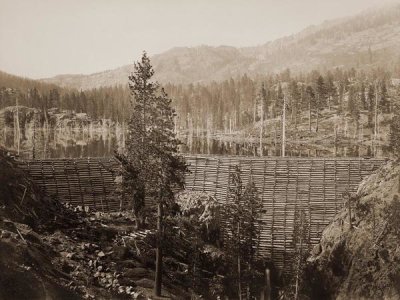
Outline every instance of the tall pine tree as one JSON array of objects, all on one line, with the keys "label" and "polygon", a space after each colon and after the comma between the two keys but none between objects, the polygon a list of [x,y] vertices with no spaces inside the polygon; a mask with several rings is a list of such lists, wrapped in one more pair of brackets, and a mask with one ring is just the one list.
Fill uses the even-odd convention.
[{"label": "tall pine tree", "polygon": [[368,110],[368,127],[372,129],[374,125],[373,116],[374,118],[375,104],[375,89],[373,84],[370,84],[368,90],[367,98]]},{"label": "tall pine tree", "polygon": [[349,88],[348,99],[348,110],[352,119],[353,122],[356,126],[356,134],[358,134],[359,127],[360,111],[358,101],[356,94],[355,88],[354,86],[350,86]]},{"label": "tall pine tree", "polygon": [[245,186],[242,180],[242,170],[236,165],[230,176],[230,181],[228,195],[229,202],[225,204],[223,213],[226,221],[224,225],[224,249],[231,268],[228,273],[226,280],[230,281],[229,287],[237,286],[237,290],[230,289],[227,294],[235,299],[242,299],[244,294],[247,294],[246,299],[256,299],[257,283],[262,275],[257,268],[257,257],[261,231],[262,222],[260,217],[263,211],[261,199],[251,175],[248,182]]},{"label": "tall pine tree", "polygon": [[151,81],[154,71],[145,52],[140,61],[134,64],[134,72],[129,77],[129,85],[132,96],[131,102],[133,109],[128,125],[128,137],[126,143],[126,153],[116,154],[122,166],[124,192],[132,199],[135,215],[140,220],[146,197],[152,198],[157,204],[157,221],[158,237],[156,255],[156,274],[154,291],[157,297],[161,295],[162,251],[163,213],[164,207],[173,201],[174,192],[184,187],[184,177],[187,167],[183,157],[178,152],[179,141],[176,137],[174,130],[174,121],[175,113],[171,106],[171,102],[164,90],[160,88],[158,83]]},{"label": "tall pine tree", "polygon": [[382,113],[390,113],[390,103],[387,88],[385,81],[382,81],[380,84],[380,95],[379,100],[378,107]]},{"label": "tall pine tree", "polygon": [[326,96],[327,94],[326,87],[323,76],[319,76],[315,84],[316,98],[315,97],[316,103],[315,101],[316,119],[316,127],[315,131],[318,132],[319,126],[319,122],[320,112],[324,107],[326,103]]}]

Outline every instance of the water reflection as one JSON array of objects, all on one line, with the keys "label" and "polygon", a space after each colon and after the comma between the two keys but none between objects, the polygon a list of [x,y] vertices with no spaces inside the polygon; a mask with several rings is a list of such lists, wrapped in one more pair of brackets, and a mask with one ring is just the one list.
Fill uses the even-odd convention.
[{"label": "water reflection", "polygon": [[[97,129],[87,128],[79,130],[65,129],[50,130],[30,128],[21,131],[19,142],[16,133],[12,128],[4,128],[0,135],[0,143],[8,149],[18,152],[19,147],[20,157],[41,159],[46,158],[73,158],[96,157],[105,157],[113,155],[115,150],[121,151],[124,147],[125,141],[125,129],[117,127]],[[229,137],[215,138],[208,136],[194,137],[189,135],[179,137],[183,143],[180,148],[182,153],[193,154],[222,155],[235,155],[260,156],[259,141],[255,138],[242,139],[238,141],[234,134]],[[386,150],[378,147],[374,153],[371,146],[363,145],[338,145],[330,147],[312,146],[305,144],[292,144],[288,142],[286,146],[286,156],[301,157],[382,157],[388,154]],[[281,156],[281,143],[271,144],[265,143],[262,147],[262,156]]]},{"label": "water reflection", "polygon": [[[185,143],[182,147],[182,152],[186,153],[197,154],[222,155],[233,155],[256,156],[260,156],[260,147],[259,143],[256,139],[247,141],[237,142],[232,136],[231,140],[211,139],[203,137],[196,137],[189,140],[187,138]],[[375,155],[371,145],[346,145],[334,146],[329,148],[312,146],[305,144],[300,145],[287,143],[285,154],[286,156],[301,157],[374,157],[372,156],[382,157],[388,153],[381,147],[375,149]],[[262,147],[262,156],[281,156],[282,154],[281,143],[273,144],[264,143]]]},{"label": "water reflection", "polygon": [[60,130],[51,129],[47,130],[42,128],[40,129],[24,130],[20,136],[20,141],[18,144],[14,130],[6,127],[3,131],[0,137],[0,143],[8,149],[18,153],[21,158],[34,158],[38,159],[49,158],[72,158],[95,157],[109,156],[113,155],[114,150],[123,148],[124,137],[121,137],[122,133],[115,129],[99,130],[76,130],[68,129]]}]

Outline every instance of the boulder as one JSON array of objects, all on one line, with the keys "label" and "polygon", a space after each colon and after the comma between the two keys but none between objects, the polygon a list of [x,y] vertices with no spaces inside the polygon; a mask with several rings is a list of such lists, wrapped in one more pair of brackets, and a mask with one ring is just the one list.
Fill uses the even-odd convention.
[{"label": "boulder", "polygon": [[125,272],[124,270],[123,276],[128,277],[134,279],[140,279],[145,277],[147,278],[151,278],[152,276],[152,272],[149,270],[144,268],[136,267],[138,268],[128,269]]},{"label": "boulder", "polygon": [[154,286],[154,281],[146,278],[144,278],[139,280],[138,280],[135,282],[138,287],[147,288],[153,288]]}]

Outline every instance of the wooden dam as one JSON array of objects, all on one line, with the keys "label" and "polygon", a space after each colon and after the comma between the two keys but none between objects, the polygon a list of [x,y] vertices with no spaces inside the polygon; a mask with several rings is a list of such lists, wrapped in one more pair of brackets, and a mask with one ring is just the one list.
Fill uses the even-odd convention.
[{"label": "wooden dam", "polygon": [[[210,193],[221,202],[227,200],[229,188],[229,175],[237,164],[241,168],[244,184],[252,177],[263,203],[263,224],[261,233],[260,252],[270,258],[278,269],[288,272],[292,267],[291,259],[295,250],[295,233],[300,212],[307,225],[306,244],[310,247],[318,243],[322,231],[344,204],[344,193],[354,193],[362,180],[380,167],[386,161],[382,159],[344,158],[301,158],[253,157],[186,157],[190,172],[186,177],[186,190]],[[118,180],[114,172],[119,165],[114,158],[89,158],[87,159],[54,159],[23,161],[21,165],[38,185],[49,195],[74,205],[88,206],[99,211],[115,211],[129,209],[129,203],[122,202],[118,189]]]}]

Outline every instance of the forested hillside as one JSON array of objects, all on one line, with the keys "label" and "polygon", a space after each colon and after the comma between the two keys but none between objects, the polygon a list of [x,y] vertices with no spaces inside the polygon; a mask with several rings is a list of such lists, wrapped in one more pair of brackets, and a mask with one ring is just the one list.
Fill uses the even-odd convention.
[{"label": "forested hillside", "polygon": [[[290,121],[300,123],[299,117],[306,112],[316,119],[317,112],[325,109],[336,110],[339,114],[351,116],[355,122],[360,118],[360,114],[369,114],[369,122],[373,111],[377,87],[379,96],[379,108],[382,113],[390,113],[398,95],[397,80],[392,78],[391,73],[378,69],[367,73],[357,69],[343,70],[338,68],[331,71],[323,72],[314,71],[299,75],[292,75],[289,69],[276,75],[260,76],[253,79],[245,75],[237,79],[232,78],[218,83],[181,85],[167,84],[164,87],[172,99],[179,118],[178,126],[185,130],[191,126],[202,129],[212,129],[217,131],[240,130],[260,120],[262,108],[265,120],[272,119],[281,116],[284,96],[287,95],[287,109],[290,116]],[[120,121],[126,120],[125,108],[129,103],[130,94],[128,88],[124,86],[107,87],[85,91],[79,91],[71,89],[63,89],[56,86],[1,73],[0,82],[0,108],[15,105],[17,97],[19,105],[43,109],[44,108],[58,107],[79,112],[85,112],[94,117],[105,117]],[[261,89],[265,89],[265,95],[261,96]]]},{"label": "forested hillside", "polygon": [[[206,46],[192,47],[178,47],[152,57],[152,62],[156,72],[156,79],[164,84],[168,83],[179,84],[220,82],[232,78],[237,78],[246,74],[252,78],[261,75],[276,73],[290,68],[293,73],[308,72],[314,69],[324,71],[339,67],[347,69],[354,68],[366,70],[381,67],[390,71],[396,76],[400,76],[400,57],[398,51],[400,44],[400,5],[396,4],[384,7],[377,10],[366,11],[358,15],[331,21],[327,21],[317,26],[312,26],[296,34],[253,47],[239,48],[225,46],[215,47]],[[127,65],[119,68],[89,75],[60,75],[43,81],[80,89],[88,89],[127,83],[127,77],[134,66]]]},{"label": "forested hillside", "polygon": [[[152,58],[156,76],[167,92],[177,113],[175,129],[189,136],[205,136],[222,139],[235,133],[235,139],[243,139],[279,147],[283,126],[282,118],[284,102],[286,106],[285,126],[289,143],[303,149],[311,146],[331,148],[333,144],[387,146],[391,138],[390,131],[391,120],[398,120],[400,57],[397,50],[400,46],[400,5],[392,5],[376,10],[367,11],[355,16],[326,22],[318,26],[312,26],[297,34],[255,47],[239,48],[223,46],[217,48],[206,46],[190,48],[175,48]],[[127,122],[131,95],[127,86],[128,76],[133,69],[132,64],[117,69],[89,75],[61,75],[48,80],[34,81],[0,73],[0,108],[17,104],[40,109],[45,114],[52,107],[86,113],[94,119],[110,119],[120,123]]]},{"label": "forested hillside", "polygon": [[[286,116],[285,125],[289,143],[296,144],[293,148],[308,149],[321,146],[327,150],[334,145],[362,145],[386,147],[389,143],[391,118],[397,119],[400,96],[399,80],[394,78],[392,74],[381,69],[374,69],[369,72],[353,69],[345,70],[337,68],[331,71],[323,72],[314,71],[296,76],[288,69],[278,74],[252,78],[245,75],[240,78],[211,83],[182,85],[166,84],[165,88],[177,113],[176,128],[180,133],[192,136],[206,136],[221,139],[235,133],[235,140],[252,139],[253,144],[258,138],[261,143],[277,146],[281,143],[283,105],[286,103]],[[45,112],[52,107],[88,113],[93,118],[109,118],[120,123],[125,122],[128,118],[127,114],[130,103],[130,94],[128,88],[123,86],[107,87],[85,91],[79,91],[48,86],[40,83],[37,87],[24,89],[11,89],[9,82],[2,80],[0,84],[1,89],[0,100],[1,108],[16,104],[17,98],[19,105],[38,108]]]},{"label": "forested hillside", "polygon": [[54,84],[50,84],[35,80],[29,78],[25,78],[18,76],[17,76],[0,71],[0,87],[2,88],[17,89],[22,91],[25,90],[36,88],[42,92],[43,93],[49,92],[52,89],[57,88],[61,90],[58,86]]},{"label": "forested hillside", "polygon": [[88,91],[79,91],[75,89],[61,88],[59,86],[8,74],[4,72],[0,72],[0,109],[9,106],[19,105],[41,109],[44,112],[51,108],[56,107],[62,109],[88,113],[92,118],[110,118],[116,121],[121,121],[124,117],[124,108],[129,102],[129,91],[125,88],[121,86],[109,87],[105,87]]},{"label": "forested hillside", "polygon": [[[367,73],[362,70],[347,70],[336,69],[326,72],[313,71],[307,74],[293,75],[287,70],[279,74],[254,79],[244,76],[237,80],[232,79],[218,83],[203,85],[166,85],[166,89],[174,101],[178,114],[177,124],[181,130],[187,131],[189,135],[220,136],[235,136],[235,138],[249,139],[259,138],[261,143],[278,146],[281,144],[282,126],[286,126],[287,142],[293,144],[291,148],[308,149],[321,146],[326,149],[339,145],[364,145],[372,148],[378,145],[384,147],[389,146],[391,120],[397,118],[400,98],[399,80],[392,78],[391,74],[379,69]],[[284,104],[286,108],[284,122],[282,117]]]}]

